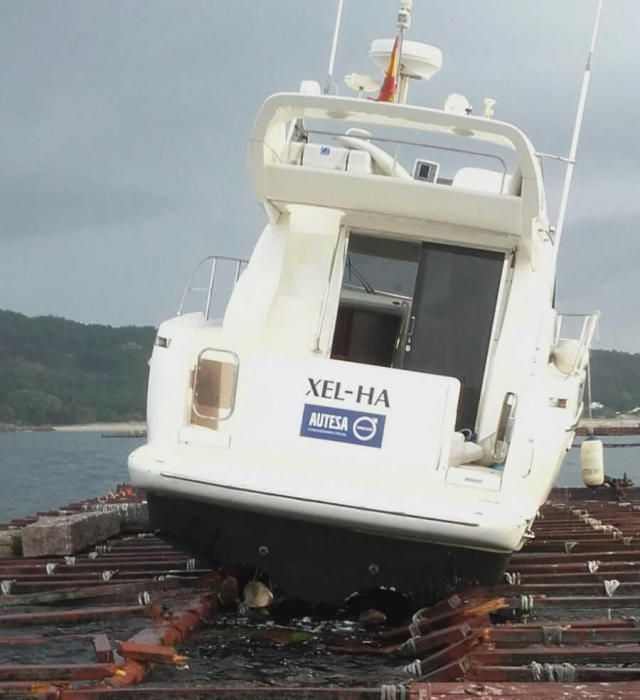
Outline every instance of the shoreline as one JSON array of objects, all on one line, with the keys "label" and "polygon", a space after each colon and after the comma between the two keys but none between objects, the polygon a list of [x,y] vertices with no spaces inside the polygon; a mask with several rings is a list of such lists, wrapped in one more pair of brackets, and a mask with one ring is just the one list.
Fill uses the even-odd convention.
[{"label": "shoreline", "polygon": [[97,422],[86,424],[79,424],[35,426],[25,426],[9,424],[4,424],[0,425],[0,433],[31,432],[114,432],[119,433],[146,432],[146,421],[124,421],[122,422]]},{"label": "shoreline", "polygon": [[100,422],[85,424],[76,424],[52,426],[53,432],[133,432],[146,431],[146,421],[132,421],[130,422]]},{"label": "shoreline", "polygon": [[[49,425],[43,426],[25,426],[10,424],[0,424],[0,433],[7,432],[108,432],[125,433],[146,431],[147,426],[145,421],[115,421],[113,422],[97,422],[82,424]],[[579,428],[585,429],[610,428],[619,428],[623,429],[636,428],[640,429],[640,418],[627,416],[608,418],[596,418],[592,419],[584,418],[580,421]]]}]

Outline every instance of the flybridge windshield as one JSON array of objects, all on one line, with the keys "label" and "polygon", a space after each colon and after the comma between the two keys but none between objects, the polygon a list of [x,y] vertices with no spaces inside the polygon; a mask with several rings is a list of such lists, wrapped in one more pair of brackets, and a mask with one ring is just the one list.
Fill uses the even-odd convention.
[{"label": "flybridge windshield", "polygon": [[334,335],[332,358],[400,368],[458,378],[462,387],[457,427],[474,429],[505,258],[502,253],[424,242],[404,241],[359,233],[351,235]]}]

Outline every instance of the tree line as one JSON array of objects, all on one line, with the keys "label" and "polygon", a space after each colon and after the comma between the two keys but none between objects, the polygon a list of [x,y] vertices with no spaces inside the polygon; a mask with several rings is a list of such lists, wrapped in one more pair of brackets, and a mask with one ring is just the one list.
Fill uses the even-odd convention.
[{"label": "tree line", "polygon": [[[137,420],[144,420],[149,357],[156,334],[153,327],[114,327],[102,325],[87,325],[55,317],[30,317],[14,312],[0,310],[0,424],[12,424],[29,426]],[[593,399],[604,404],[606,413],[626,412],[640,406],[640,354],[595,349],[592,354],[592,375]]]},{"label": "tree line", "polygon": [[22,314],[0,310],[0,423],[32,426],[110,421],[140,420],[144,419],[148,363],[156,331],[151,327],[114,327],[99,325],[87,325],[55,317],[30,318]]}]

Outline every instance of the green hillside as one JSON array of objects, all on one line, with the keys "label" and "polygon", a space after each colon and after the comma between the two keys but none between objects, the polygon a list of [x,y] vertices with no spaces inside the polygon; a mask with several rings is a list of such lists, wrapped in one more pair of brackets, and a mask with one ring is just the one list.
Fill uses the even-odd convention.
[{"label": "green hillside", "polygon": [[[98,325],[86,325],[55,317],[30,318],[21,314],[0,310],[0,423],[14,423],[20,425],[39,425],[112,421],[140,420],[144,418],[148,367],[147,360],[150,355],[155,333],[152,327],[114,327]],[[629,411],[640,405],[640,355],[614,351],[596,350],[592,356],[592,375],[593,399],[604,404],[608,413]]]},{"label": "green hillside", "polygon": [[0,310],[0,423],[35,425],[135,420],[144,419],[148,362],[156,330],[150,327],[114,327],[97,325],[86,325],[55,317],[30,318],[21,314]]},{"label": "green hillside", "polygon": [[627,412],[640,406],[640,353],[631,354],[617,351],[593,350],[591,361],[592,387],[593,400],[604,404],[606,413],[612,413],[616,411]]}]

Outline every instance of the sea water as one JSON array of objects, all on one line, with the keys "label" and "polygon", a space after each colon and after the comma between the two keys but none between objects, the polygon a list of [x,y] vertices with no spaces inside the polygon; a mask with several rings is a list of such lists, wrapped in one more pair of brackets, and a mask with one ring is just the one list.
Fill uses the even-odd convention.
[{"label": "sea water", "polygon": [[14,518],[26,516],[65,505],[73,501],[104,495],[119,483],[128,481],[127,456],[144,440],[128,438],[102,438],[99,432],[24,432],[0,433],[0,523],[5,523]]},{"label": "sea water", "polygon": [[[0,523],[64,505],[70,502],[102,495],[128,479],[126,464],[128,454],[144,441],[140,439],[124,438],[102,438],[98,432],[18,432],[14,433],[0,433]],[[606,447],[605,452],[605,473],[620,478],[625,471],[640,486],[640,436],[605,438],[605,445],[626,445],[636,443],[633,447]],[[567,454],[558,481],[559,486],[581,486],[579,451],[575,446]]]},{"label": "sea water", "polygon": [[[633,480],[634,484],[640,486],[640,436],[628,435],[629,436],[606,437],[601,438],[605,444],[604,457],[605,474],[612,477],[621,478],[625,472],[629,478]],[[580,445],[583,438],[576,438],[573,447],[568,451],[556,484],[558,486],[582,486],[580,463]]]}]

